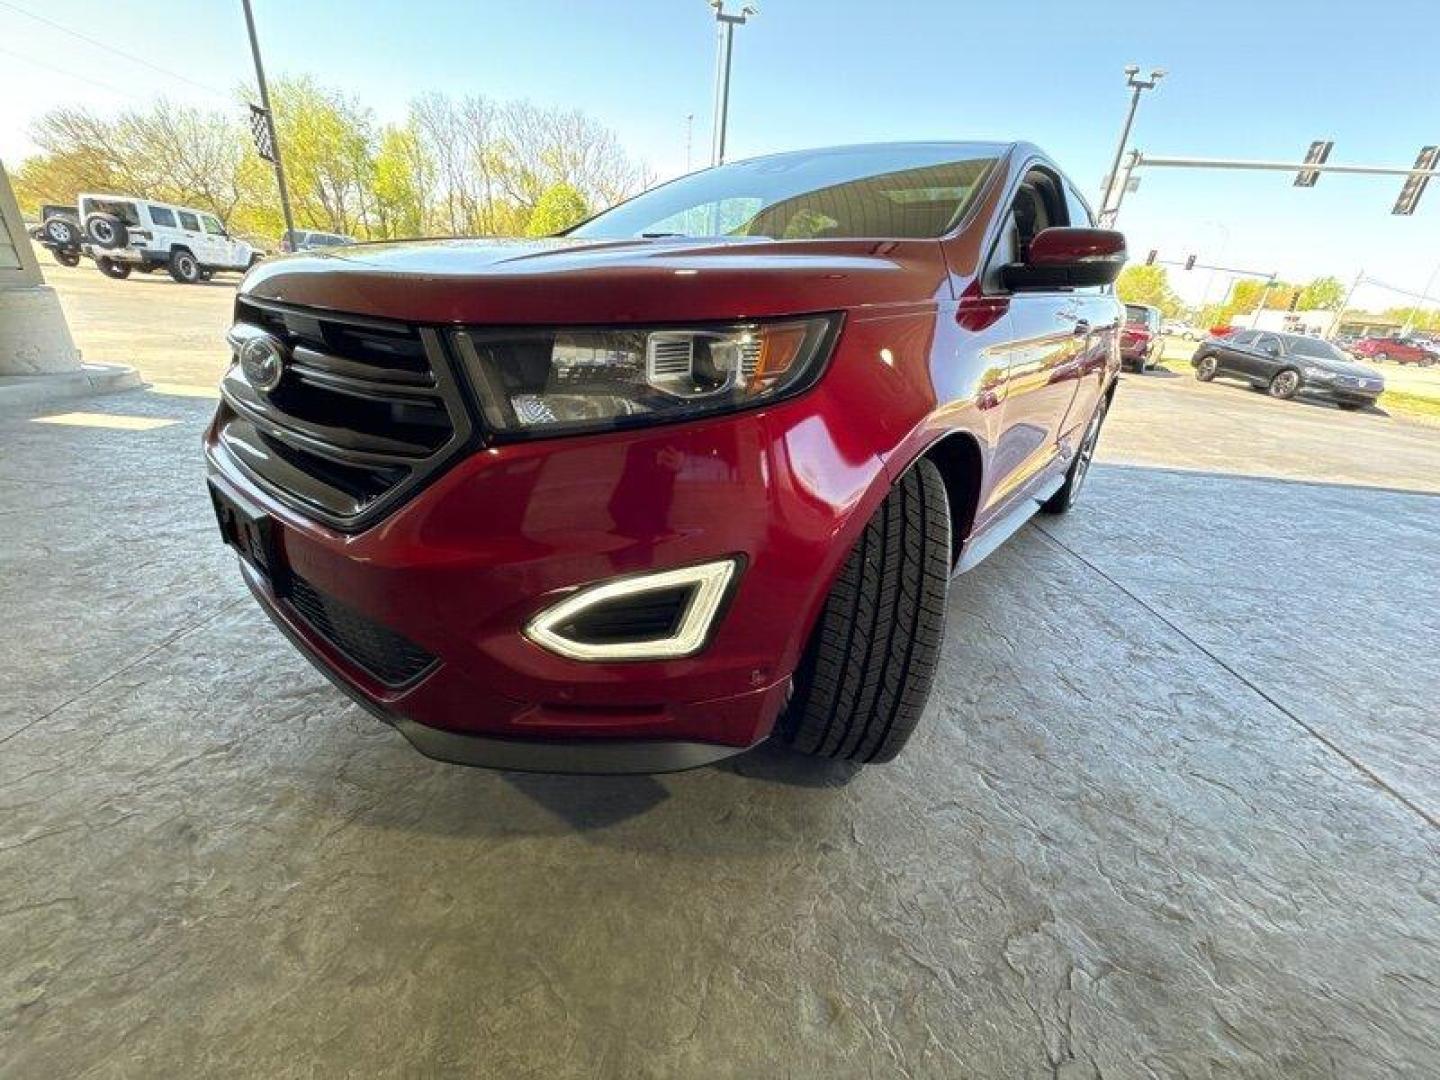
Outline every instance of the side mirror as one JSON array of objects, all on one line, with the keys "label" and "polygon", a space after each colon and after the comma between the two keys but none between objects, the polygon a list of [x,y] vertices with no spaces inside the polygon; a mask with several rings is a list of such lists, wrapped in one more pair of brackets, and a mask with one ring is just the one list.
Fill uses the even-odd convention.
[{"label": "side mirror", "polygon": [[1002,282],[1008,289],[1091,287],[1113,284],[1128,259],[1124,236],[1117,231],[1091,228],[1052,227],[1042,230],[1030,243],[1027,263],[1008,264],[1001,269]]}]

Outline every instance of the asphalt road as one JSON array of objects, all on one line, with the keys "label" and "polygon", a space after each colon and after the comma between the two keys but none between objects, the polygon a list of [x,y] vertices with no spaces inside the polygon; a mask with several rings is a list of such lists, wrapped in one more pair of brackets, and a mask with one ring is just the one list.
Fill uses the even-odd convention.
[{"label": "asphalt road", "polygon": [[[1365,414],[1344,414],[1330,405],[1276,402],[1232,384],[1200,385],[1191,377],[1163,369],[1141,378],[1128,375],[1101,450],[1101,460],[1427,491],[1440,491],[1436,452],[1440,431],[1374,410]],[[180,286],[162,272],[116,281],[102,277],[87,260],[74,268],[59,267],[42,250],[39,255],[49,283],[55,287],[86,360],[134,365],[148,382],[167,392],[203,394],[215,388],[229,358],[223,337],[231,321],[237,275],[224,275],[205,285]],[[1435,396],[1440,399],[1440,369],[1399,368],[1387,364],[1387,380],[1407,379],[1411,388],[1435,384]]]}]

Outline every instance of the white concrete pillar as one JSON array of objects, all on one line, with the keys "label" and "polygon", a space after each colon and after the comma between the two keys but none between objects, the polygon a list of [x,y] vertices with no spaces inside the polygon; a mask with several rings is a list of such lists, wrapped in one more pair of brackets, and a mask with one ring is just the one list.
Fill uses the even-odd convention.
[{"label": "white concrete pillar", "polygon": [[32,376],[81,371],[81,361],[54,289],[45,284],[5,170],[0,162],[0,376]]}]

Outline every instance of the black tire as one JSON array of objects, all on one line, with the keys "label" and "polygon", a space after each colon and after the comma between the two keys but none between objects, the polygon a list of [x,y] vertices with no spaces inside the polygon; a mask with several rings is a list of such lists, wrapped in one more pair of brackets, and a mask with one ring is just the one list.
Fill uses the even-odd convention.
[{"label": "black tire", "polygon": [[1271,397],[1281,400],[1288,400],[1293,399],[1300,389],[1301,382],[1299,373],[1293,369],[1286,368],[1277,373],[1270,381],[1266,390]]},{"label": "black tire", "polygon": [[1385,362],[1389,360],[1389,354],[1383,350],[1375,353],[1374,355],[1374,359],[1381,362]]},{"label": "black tire", "polygon": [[1203,382],[1210,382],[1215,378],[1218,368],[1218,359],[1211,354],[1207,354],[1196,360],[1195,371],[1197,380]]},{"label": "black tire", "polygon": [[175,281],[184,284],[193,284],[200,281],[202,272],[199,262],[191,252],[185,249],[177,249],[172,252],[168,265],[168,272]]},{"label": "black tire", "polygon": [[1065,513],[1074,506],[1083,491],[1101,430],[1111,401],[1108,396],[1103,398],[1092,417],[1065,477],[1064,483],[1057,492],[1041,505],[1041,510],[1050,514]]},{"label": "black tire", "polygon": [[84,229],[86,237],[99,248],[106,250],[113,250],[127,245],[129,241],[128,229],[123,221],[115,215],[106,213],[92,213],[84,220]]},{"label": "black tire", "polygon": [[103,275],[113,279],[122,280],[129,277],[133,269],[130,264],[102,256],[97,256],[95,261],[97,267]]},{"label": "black tire", "polygon": [[882,762],[892,760],[906,744],[921,717],[928,698],[943,640],[951,554],[949,507],[944,483],[935,464],[922,459],[896,484],[867,525],[830,592],[795,677],[795,692],[776,730],[779,739],[805,754],[863,762]]},{"label": "black tire", "polygon": [[81,259],[80,251],[71,249],[55,249],[52,253],[57,263],[63,266],[74,267],[78,265]]},{"label": "black tire", "polygon": [[81,235],[78,223],[64,217],[52,217],[44,222],[40,229],[42,237],[61,247],[72,248],[79,244]]}]

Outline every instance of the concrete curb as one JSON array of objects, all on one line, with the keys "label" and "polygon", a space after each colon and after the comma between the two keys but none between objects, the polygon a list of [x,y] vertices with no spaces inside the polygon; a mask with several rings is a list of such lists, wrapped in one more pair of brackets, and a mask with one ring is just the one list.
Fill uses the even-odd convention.
[{"label": "concrete curb", "polygon": [[52,401],[106,394],[141,388],[146,385],[135,368],[125,365],[87,364],[73,371],[42,374],[0,376],[0,415],[26,410],[35,405]]}]

